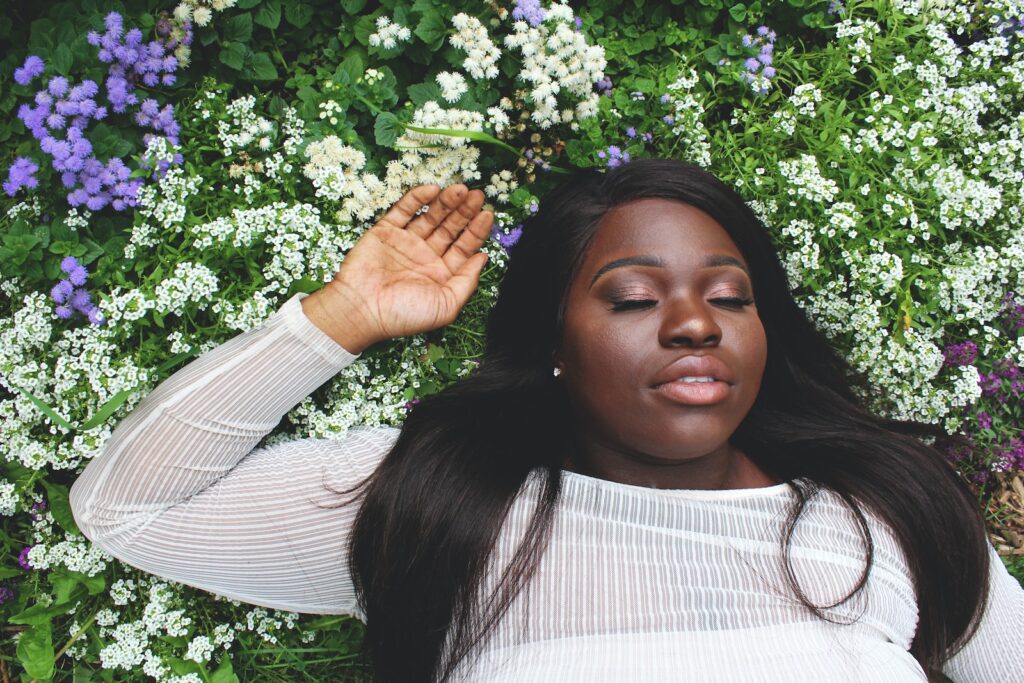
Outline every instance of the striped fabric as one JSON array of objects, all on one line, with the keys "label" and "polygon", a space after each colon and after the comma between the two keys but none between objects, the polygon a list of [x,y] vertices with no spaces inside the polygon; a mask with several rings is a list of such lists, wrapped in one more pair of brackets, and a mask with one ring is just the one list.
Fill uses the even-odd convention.
[{"label": "striped fabric", "polygon": [[[612,482],[567,471],[551,540],[536,575],[476,656],[462,664],[455,680],[487,682],[700,681],[926,681],[923,671],[908,652],[918,617],[914,592],[901,548],[884,522],[868,517],[877,551],[868,584],[854,599],[826,611],[833,623],[818,619],[799,604],[787,585],[781,559],[780,531],[794,495],[788,485],[732,490],[661,490]],[[290,409],[355,359],[304,316],[300,292],[284,303],[267,321],[200,356],[161,383],[118,425],[102,453],[87,466],[71,490],[71,504],[79,527],[90,540],[126,563],[165,578],[248,603],[305,613],[361,615],[343,553],[356,506],[324,507],[341,499],[324,487],[348,488],[373,471],[399,433],[393,428],[355,428],[340,439],[301,439],[265,448],[255,448]],[[837,497],[827,492],[814,497],[797,526],[790,551],[794,571],[809,599],[828,606],[848,594],[860,575],[865,556],[854,518]],[[989,586],[991,606],[976,637],[946,667],[954,682],[1024,682],[1024,592],[991,549],[992,569]],[[489,594],[524,532],[542,484],[539,470],[528,478],[504,526],[481,592]]]}]

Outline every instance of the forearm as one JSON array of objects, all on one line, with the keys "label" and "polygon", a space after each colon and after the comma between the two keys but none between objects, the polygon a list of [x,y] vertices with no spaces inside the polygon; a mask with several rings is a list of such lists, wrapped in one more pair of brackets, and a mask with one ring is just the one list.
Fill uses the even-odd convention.
[{"label": "forearm", "polygon": [[297,295],[280,307],[262,326],[236,336],[194,360],[161,383],[117,426],[100,455],[90,462],[71,489],[71,502],[78,524],[88,536],[115,534],[129,522],[137,523],[200,492],[236,465],[294,406],[356,358],[310,322]]}]

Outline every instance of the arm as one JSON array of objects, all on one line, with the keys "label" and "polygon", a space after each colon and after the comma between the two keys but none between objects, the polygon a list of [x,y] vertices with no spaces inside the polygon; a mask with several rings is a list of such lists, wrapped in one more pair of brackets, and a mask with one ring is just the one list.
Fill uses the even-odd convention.
[{"label": "arm", "polygon": [[343,548],[359,502],[333,510],[317,507],[350,499],[332,494],[322,484],[338,489],[349,488],[374,470],[398,430],[356,428],[343,440],[305,439],[256,450],[252,449],[300,401],[356,358],[310,321],[300,303],[307,295],[300,292],[287,301],[261,326],[237,336],[197,358],[161,383],[117,426],[100,455],[90,462],[71,489],[70,500],[78,526],[89,539],[123,562],[166,578],[254,604],[302,612],[355,613],[354,595]]},{"label": "arm", "polygon": [[989,603],[978,630],[964,648],[947,662],[943,672],[956,683],[1024,683],[1024,588],[1011,576],[994,548],[990,545]]}]

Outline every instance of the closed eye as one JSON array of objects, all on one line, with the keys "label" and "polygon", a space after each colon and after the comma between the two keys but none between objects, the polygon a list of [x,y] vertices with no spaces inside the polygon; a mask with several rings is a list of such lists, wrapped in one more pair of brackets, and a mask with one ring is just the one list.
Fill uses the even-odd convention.
[{"label": "closed eye", "polygon": [[[634,299],[630,300],[619,300],[610,302],[613,304],[611,310],[616,311],[620,311],[637,310],[649,307],[655,304],[656,300],[644,299]],[[753,298],[718,298],[710,300],[712,303],[735,308],[739,308],[755,303]]]}]

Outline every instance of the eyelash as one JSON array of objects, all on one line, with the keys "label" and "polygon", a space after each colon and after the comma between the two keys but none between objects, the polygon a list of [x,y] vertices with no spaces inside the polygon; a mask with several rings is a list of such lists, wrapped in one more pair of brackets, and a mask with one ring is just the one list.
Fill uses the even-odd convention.
[{"label": "eyelash", "polygon": [[[638,310],[657,303],[653,300],[647,299],[635,299],[633,300],[612,300],[612,311],[619,311]],[[754,303],[754,299],[750,298],[746,299],[738,298],[716,298],[711,300],[713,303],[717,302],[732,307],[740,308]]]}]

